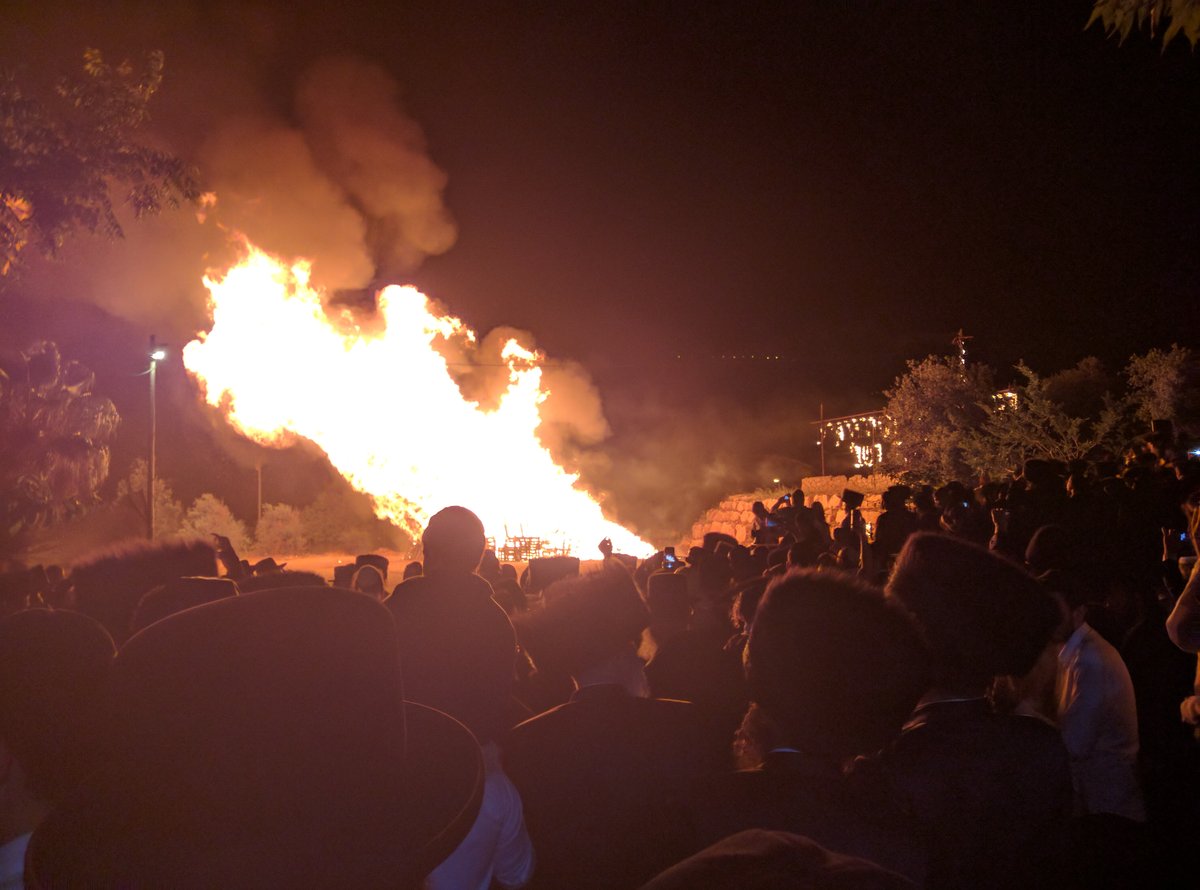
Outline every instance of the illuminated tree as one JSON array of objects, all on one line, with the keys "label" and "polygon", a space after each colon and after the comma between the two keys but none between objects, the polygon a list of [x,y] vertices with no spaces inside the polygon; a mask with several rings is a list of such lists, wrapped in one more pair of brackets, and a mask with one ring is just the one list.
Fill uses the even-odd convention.
[{"label": "illuminated tree", "polygon": [[1146,429],[1153,420],[1171,420],[1177,427],[1188,429],[1200,426],[1200,357],[1187,348],[1174,345],[1168,350],[1152,349],[1142,356],[1134,355],[1130,359],[1125,371],[1138,418]]},{"label": "illuminated tree", "polygon": [[885,410],[891,421],[893,431],[883,466],[884,471],[913,482],[938,483],[954,479],[969,480],[975,469],[963,458],[962,443],[966,433],[979,427],[987,418],[989,401],[995,392],[994,371],[985,365],[971,362],[964,368],[958,357],[931,355],[920,361],[909,360],[907,373],[897,378],[893,387],[884,393],[888,401]]},{"label": "illuminated tree", "polygon": [[304,532],[302,516],[295,507],[285,504],[269,504],[263,506],[263,514],[257,524],[255,532],[257,550],[267,554],[299,554],[307,551],[307,542]]},{"label": "illuminated tree", "polygon": [[98,491],[109,474],[110,444],[121,420],[111,400],[93,394],[94,374],[79,362],[63,361],[55,344],[42,341],[22,352],[0,356],[0,553],[16,550],[25,531],[79,514],[98,500]]},{"label": "illuminated tree", "polygon": [[70,234],[79,230],[120,238],[123,232],[114,207],[114,192],[138,217],[199,198],[199,187],[191,170],[180,159],[134,138],[149,118],[148,104],[161,85],[164,59],[161,52],[151,52],[141,71],[126,61],[114,67],[105,62],[99,50],[87,49],[81,74],[59,81],[51,102],[35,97],[11,74],[0,77],[0,240],[0,276],[8,273],[27,246],[52,256]]},{"label": "illuminated tree", "polygon": [[251,539],[245,524],[234,516],[226,504],[210,492],[199,496],[185,514],[181,530],[184,535],[208,538],[212,535],[220,535],[228,538],[235,549],[240,552],[248,548]]},{"label": "illuminated tree", "polygon": [[1067,462],[1076,459],[1091,459],[1116,454],[1128,439],[1128,402],[1102,392],[1098,410],[1077,415],[1067,409],[1067,404],[1087,405],[1086,397],[1094,397],[1095,375],[1098,364],[1095,360],[1084,360],[1066,379],[1076,387],[1074,391],[1061,379],[1043,378],[1022,362],[1015,367],[1025,381],[1012,387],[1010,397],[992,398],[983,423],[965,433],[962,440],[962,458],[979,474],[996,477],[1008,476],[1029,459],[1038,458]]},{"label": "illuminated tree", "polygon": [[[181,502],[175,497],[172,487],[168,481],[159,476],[155,478],[154,491],[155,495],[154,530],[154,537],[158,539],[178,535],[181,529],[184,513]],[[118,481],[117,492],[118,500],[125,501],[143,520],[141,527],[145,528],[147,463],[145,459],[139,458],[134,461],[126,478]]]}]

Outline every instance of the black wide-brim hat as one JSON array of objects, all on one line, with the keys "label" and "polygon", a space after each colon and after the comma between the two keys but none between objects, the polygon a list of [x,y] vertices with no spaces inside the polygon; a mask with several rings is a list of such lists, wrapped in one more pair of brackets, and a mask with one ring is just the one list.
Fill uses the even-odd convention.
[{"label": "black wide-brim hat", "polygon": [[51,814],[30,840],[25,879],[27,887],[414,887],[465,838],[480,808],[484,768],[478,744],[466,728],[441,712],[403,700],[396,636],[389,611],[370,597],[352,591],[315,587],[263,591],[200,606],[163,619],[129,640],[114,661],[109,728],[104,740],[108,765]]}]

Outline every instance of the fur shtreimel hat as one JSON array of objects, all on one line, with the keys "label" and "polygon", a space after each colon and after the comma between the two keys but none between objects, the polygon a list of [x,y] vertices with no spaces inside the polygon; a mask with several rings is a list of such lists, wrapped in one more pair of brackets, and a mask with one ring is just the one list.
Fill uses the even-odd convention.
[{"label": "fur shtreimel hat", "polygon": [[937,533],[918,533],[909,537],[900,553],[886,592],[910,613],[929,644],[937,682],[985,683],[994,675],[1023,675],[1033,666],[1061,617],[1056,603],[1024,569],[979,546]]},{"label": "fur shtreimel hat", "polygon": [[517,624],[518,636],[538,666],[544,670],[563,671],[574,676],[621,652],[623,648],[636,643],[649,621],[649,613],[628,573],[618,568],[607,569],[560,581],[547,590],[545,608],[524,618]]},{"label": "fur shtreimel hat", "polygon": [[746,672],[751,694],[784,735],[780,742],[799,747],[807,753],[844,757],[876,751],[897,735],[929,682],[929,664],[917,630],[899,605],[885,600],[882,592],[846,575],[809,569],[795,571],[772,582],[758,606],[746,652]]},{"label": "fur shtreimel hat", "polygon": [[784,832],[755,829],[735,834],[678,863],[643,886],[640,890],[682,890],[701,887],[711,890],[819,890],[915,890],[916,885],[905,878],[867,861],[827,850],[809,838]]},{"label": "fur shtreimel hat", "polygon": [[433,709],[403,701],[397,640],[390,612],[375,600],[357,593],[321,587],[278,589],[225,599],[175,614],[144,629],[120,650],[113,665],[110,722],[104,737],[106,765],[42,823],[29,843],[26,887],[111,887],[414,886],[465,837],[480,807],[484,764],[476,741],[460,723]]}]

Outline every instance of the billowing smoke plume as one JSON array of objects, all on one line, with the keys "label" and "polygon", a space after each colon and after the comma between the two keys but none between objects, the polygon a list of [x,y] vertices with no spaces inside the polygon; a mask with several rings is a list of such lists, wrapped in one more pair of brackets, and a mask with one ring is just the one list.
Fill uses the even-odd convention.
[{"label": "billowing smoke plume", "polygon": [[70,243],[61,263],[33,263],[24,285],[46,293],[94,302],[122,317],[133,318],[177,340],[189,337],[204,326],[206,294],[200,280],[206,270],[227,268],[237,253],[231,234],[240,233],[275,255],[312,260],[314,282],[328,290],[357,289],[413,271],[427,256],[444,253],[456,240],[456,228],[442,198],[448,177],[429,157],[422,129],[399,105],[399,84],[383,68],[359,59],[342,57],[317,61],[300,75],[288,106],[271,110],[265,101],[246,101],[215,117],[201,133],[183,132],[179,139],[198,143],[175,148],[196,163],[202,184],[216,199],[210,206],[169,211],[149,220],[125,219],[125,239],[114,243],[84,237]]},{"label": "billowing smoke plume", "polygon": [[217,197],[216,219],[271,253],[290,258],[303,257],[313,258],[315,278],[328,288],[363,287],[374,274],[374,265],[365,244],[366,220],[349,202],[347,195],[320,170],[302,133],[278,121],[241,119],[224,124],[201,149],[202,167]]},{"label": "billowing smoke plume", "polygon": [[397,83],[384,69],[349,57],[319,61],[301,78],[296,97],[296,112],[304,127],[305,139],[322,170],[343,189],[366,220],[372,253],[385,276],[410,271],[429,255],[441,254],[452,246],[458,234],[442,199],[447,177],[428,157],[424,134],[419,126],[399,109]]},{"label": "billowing smoke plume", "polygon": [[330,290],[367,287],[379,271],[392,275],[413,271],[426,256],[443,253],[453,245],[457,232],[442,199],[447,175],[430,160],[421,127],[403,113],[398,103],[399,85],[383,68],[357,59],[344,57],[318,61],[301,76],[295,95],[295,121],[240,119],[223,123],[201,149],[202,166],[217,197],[217,219],[273,254],[312,259],[315,283]]}]

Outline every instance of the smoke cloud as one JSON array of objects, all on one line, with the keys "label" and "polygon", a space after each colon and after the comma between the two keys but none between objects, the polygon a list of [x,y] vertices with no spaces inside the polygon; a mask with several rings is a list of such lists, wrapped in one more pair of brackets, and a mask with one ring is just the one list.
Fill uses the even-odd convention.
[{"label": "smoke cloud", "polygon": [[[443,196],[448,176],[431,160],[423,130],[401,108],[398,82],[380,66],[350,56],[318,60],[300,74],[286,102],[272,107],[248,70],[223,71],[216,79],[221,96],[244,94],[242,101],[218,97],[193,119],[168,118],[168,127],[154,135],[195,165],[204,188],[215,194],[215,205],[203,208],[183,208],[141,221],[122,213],[125,239],[113,243],[83,236],[69,243],[59,262],[32,262],[22,278],[23,286],[46,294],[87,300],[180,340],[192,336],[206,321],[203,273],[225,269],[236,256],[236,232],[275,255],[312,261],[314,283],[331,291],[361,288],[414,271],[426,257],[447,251],[458,236]],[[184,63],[181,93],[195,97],[201,74]],[[168,59],[167,91],[174,72]]]},{"label": "smoke cloud", "polygon": [[296,111],[314,155],[327,175],[343,189],[365,217],[375,255],[386,275],[413,270],[428,255],[442,254],[452,246],[458,233],[442,198],[448,177],[429,158],[423,130],[401,111],[398,99],[399,85],[383,68],[354,58],[343,57],[319,61],[300,79],[296,99]]},{"label": "smoke cloud", "polygon": [[319,169],[301,132],[276,122],[241,118],[223,125],[201,149],[202,168],[218,199],[216,217],[227,227],[245,234],[250,240],[270,253],[290,258],[305,257],[314,261],[314,280],[328,288],[361,288],[371,280],[375,267],[365,244],[366,222],[347,200],[347,196]]}]

